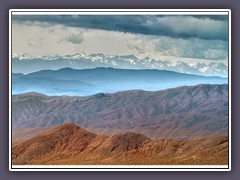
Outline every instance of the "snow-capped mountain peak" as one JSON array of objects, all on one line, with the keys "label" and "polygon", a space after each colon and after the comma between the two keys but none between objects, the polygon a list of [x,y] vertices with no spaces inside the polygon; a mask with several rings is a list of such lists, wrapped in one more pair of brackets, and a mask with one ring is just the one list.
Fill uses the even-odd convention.
[{"label": "snow-capped mountain peak", "polygon": [[[92,68],[99,67],[109,67],[125,69],[155,69],[172,71],[191,74],[210,76],[215,76],[228,77],[228,67],[222,63],[218,63],[214,62],[209,64],[203,63],[194,63],[188,64],[185,62],[180,61],[156,60],[148,57],[141,59],[133,55],[107,55],[102,53],[98,53],[87,55],[83,52],[75,54],[62,56],[32,56],[26,53],[20,55],[14,54],[12,55],[13,63],[13,68],[14,72],[18,72],[27,73],[32,72],[31,68],[34,67],[34,71],[45,69],[52,69],[48,67],[52,67],[54,69],[58,69],[68,67],[76,69]],[[27,62],[22,67],[21,61]],[[41,63],[41,68],[39,68]]]},{"label": "snow-capped mountain peak", "polygon": [[15,57],[18,58],[20,59],[18,60],[29,60],[33,58],[30,54],[26,53],[21,54],[23,55],[16,55],[15,53]]},{"label": "snow-capped mountain peak", "polygon": [[72,55],[67,55],[63,56],[63,58],[71,60],[76,60],[82,58],[86,58],[87,55],[86,55],[84,51],[80,53],[76,53]]}]

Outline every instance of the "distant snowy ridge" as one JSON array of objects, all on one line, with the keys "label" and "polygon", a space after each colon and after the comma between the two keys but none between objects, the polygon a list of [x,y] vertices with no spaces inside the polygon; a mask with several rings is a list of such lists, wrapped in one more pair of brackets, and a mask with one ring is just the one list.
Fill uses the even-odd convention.
[{"label": "distant snowy ridge", "polygon": [[62,68],[68,67],[76,69],[80,69],[100,67],[110,67],[124,69],[153,69],[166,70],[178,72],[182,73],[209,76],[215,76],[228,77],[228,66],[222,63],[217,63],[213,62],[209,64],[203,63],[188,64],[184,62],[179,61],[175,62],[160,60],[156,60],[148,57],[140,59],[133,55],[126,55],[122,56],[114,55],[107,55],[100,53],[92,54],[88,55],[83,52],[71,55],[59,56],[32,56],[26,53],[20,55],[14,54],[12,55],[13,65],[13,72],[18,73],[29,73],[41,70],[48,69],[54,70]]}]

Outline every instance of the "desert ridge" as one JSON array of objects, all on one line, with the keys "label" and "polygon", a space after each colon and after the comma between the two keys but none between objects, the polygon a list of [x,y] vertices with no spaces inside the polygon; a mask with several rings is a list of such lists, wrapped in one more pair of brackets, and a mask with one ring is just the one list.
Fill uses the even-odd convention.
[{"label": "desert ridge", "polygon": [[18,143],[13,144],[12,151],[12,161],[14,165],[23,165],[27,164],[32,165],[72,165],[153,165],[192,165],[223,165],[228,164],[228,136],[211,136],[206,138],[202,138],[186,140],[178,140],[168,139],[152,140],[144,135],[131,132],[119,133],[111,136],[105,135],[98,135],[88,131],[73,123],[66,123],[64,124],[45,131],[33,137]]}]

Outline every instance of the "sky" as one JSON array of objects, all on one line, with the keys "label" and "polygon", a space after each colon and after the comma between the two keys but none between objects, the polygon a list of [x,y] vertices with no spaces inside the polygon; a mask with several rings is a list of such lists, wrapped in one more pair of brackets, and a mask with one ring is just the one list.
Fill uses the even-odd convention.
[{"label": "sky", "polygon": [[27,53],[33,56],[44,56],[48,55],[53,56],[57,55],[61,56],[84,52],[87,54],[100,53],[112,55],[128,55],[132,54],[139,58],[143,58],[147,57],[159,60],[181,61],[190,63],[199,62],[209,63],[212,62],[222,62],[227,64],[228,60],[228,16],[224,15],[12,15],[12,48],[13,54],[22,54]]}]

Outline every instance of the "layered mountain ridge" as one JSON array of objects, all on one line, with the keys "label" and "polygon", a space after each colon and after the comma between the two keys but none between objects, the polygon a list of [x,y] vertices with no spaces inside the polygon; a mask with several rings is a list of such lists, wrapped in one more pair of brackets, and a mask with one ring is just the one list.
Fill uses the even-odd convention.
[{"label": "layered mountain ridge", "polygon": [[148,91],[136,90],[113,93],[99,93],[95,95],[82,97],[78,96],[48,96],[37,93],[30,93],[12,96],[12,122],[13,128],[36,128],[49,127],[63,124],[66,122],[73,122],[96,133],[107,134],[112,134],[120,132],[135,132],[143,134],[153,139],[166,138],[173,138],[182,139],[198,137],[205,137],[214,134],[227,134],[228,130],[228,85],[208,85],[186,86],[159,91]]},{"label": "layered mountain ridge", "polygon": [[37,92],[49,95],[76,95],[81,96],[92,95],[98,93],[114,93],[114,92],[138,89],[149,91],[156,91],[186,85],[190,86],[200,84],[223,84],[228,83],[228,79],[219,77],[208,77],[188,74],[178,73],[171,71],[151,69],[139,70],[104,68],[99,68],[79,70],[68,68],[64,68],[56,71],[50,70],[44,70],[32,73],[26,75],[18,73],[19,74],[12,74],[12,94],[18,94],[30,92]]}]

